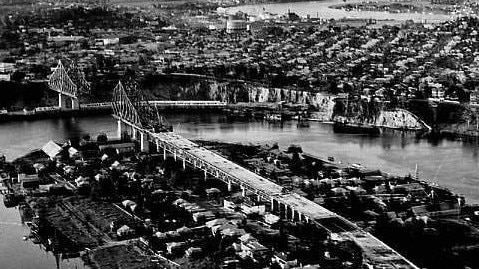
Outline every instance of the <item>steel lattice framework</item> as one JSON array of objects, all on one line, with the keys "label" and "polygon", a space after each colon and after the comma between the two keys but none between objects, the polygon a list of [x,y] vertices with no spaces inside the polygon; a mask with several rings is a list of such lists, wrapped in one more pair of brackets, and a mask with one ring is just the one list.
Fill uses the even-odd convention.
[{"label": "steel lattice framework", "polygon": [[78,92],[78,87],[73,81],[68,74],[60,59],[54,72],[50,75],[48,83],[49,87],[53,90],[65,95],[75,98],[77,98]]},{"label": "steel lattice framework", "polygon": [[73,61],[68,68],[67,73],[71,79],[77,87],[77,93],[81,95],[85,94],[89,94],[91,90],[91,83],[86,80],[85,75],[78,67],[76,61]]},{"label": "steel lattice framework", "polygon": [[138,86],[137,83],[132,80],[125,83],[125,87],[120,81],[114,89],[112,106],[114,115],[139,127],[157,132],[165,131],[167,127],[163,118],[159,116],[156,106],[151,106],[146,98]]},{"label": "steel lattice framework", "polygon": [[137,111],[130,100],[121,82],[121,80],[114,89],[113,92],[113,98],[112,102],[113,114],[121,119],[125,120],[135,125],[142,127],[141,121]]}]

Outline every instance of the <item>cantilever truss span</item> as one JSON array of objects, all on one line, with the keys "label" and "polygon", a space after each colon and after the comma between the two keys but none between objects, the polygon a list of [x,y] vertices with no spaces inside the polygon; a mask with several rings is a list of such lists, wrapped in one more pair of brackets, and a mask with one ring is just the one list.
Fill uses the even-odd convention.
[{"label": "cantilever truss span", "polygon": [[135,125],[142,127],[141,121],[137,111],[130,100],[121,82],[119,82],[113,91],[113,101],[112,99],[113,114],[119,118],[127,121]]},{"label": "cantilever truss span", "polygon": [[48,83],[49,87],[53,90],[65,95],[75,98],[77,98],[78,92],[78,87],[73,81],[68,74],[60,59],[54,72],[50,75]]},{"label": "cantilever truss span", "polygon": [[157,132],[164,131],[166,126],[162,117],[160,117],[156,106],[150,105],[147,99],[133,80],[129,82],[125,83],[125,87],[121,82],[118,83],[113,92],[113,101],[112,103],[114,115],[121,119],[133,124],[139,127]]},{"label": "cantilever truss span", "polygon": [[77,93],[81,95],[84,94],[90,94],[91,90],[91,83],[86,80],[85,75],[78,67],[76,61],[73,61],[68,68],[67,73],[68,75],[77,87]]}]

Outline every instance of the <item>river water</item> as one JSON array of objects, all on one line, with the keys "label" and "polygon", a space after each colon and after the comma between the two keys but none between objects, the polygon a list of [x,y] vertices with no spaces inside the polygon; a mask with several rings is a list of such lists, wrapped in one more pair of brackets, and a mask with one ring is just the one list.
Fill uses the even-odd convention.
[{"label": "river water", "polygon": [[[286,14],[289,10],[297,14],[302,17],[307,17],[308,15],[312,18],[330,19],[351,18],[356,18],[367,19],[371,18],[379,20],[394,20],[398,21],[413,20],[418,22],[427,21],[445,21],[451,19],[451,15],[426,13],[393,13],[378,11],[348,11],[340,9],[336,9],[330,8],[330,6],[345,3],[341,0],[325,0],[323,1],[314,1],[287,3],[257,4],[236,6],[227,9],[227,14],[233,14],[239,11],[252,15],[256,15],[260,16],[266,12],[281,15]],[[365,0],[348,0],[347,3],[366,2]]]},{"label": "river water", "polygon": [[[331,125],[315,122],[311,122],[309,127],[298,128],[295,122],[287,122],[283,124],[258,121],[229,121],[225,115],[215,114],[176,113],[164,115],[178,133],[189,139],[197,139],[259,144],[272,144],[277,142],[282,149],[293,143],[302,146],[303,151],[325,157],[332,156],[345,163],[359,163],[370,168],[377,168],[383,171],[401,175],[414,172],[415,165],[418,165],[420,177],[438,183],[466,196],[470,203],[479,203],[479,179],[478,146],[457,141],[447,141],[431,142],[424,139],[416,139],[414,135],[403,135],[399,133],[387,132],[378,137],[369,137],[364,135],[342,134],[333,133]],[[98,134],[104,132],[110,137],[116,137],[116,122],[110,115],[97,115],[99,116],[56,119],[49,119],[27,122],[12,122],[0,124],[0,151],[10,160],[21,156],[33,149],[42,147],[49,140],[63,140],[69,137],[77,137],[89,133],[94,140]],[[1,202],[0,210],[0,268],[55,268],[55,257],[29,242],[24,242],[21,238],[29,232],[22,224],[17,208],[6,209]],[[61,261],[60,268],[81,268],[82,264],[79,260]]]}]

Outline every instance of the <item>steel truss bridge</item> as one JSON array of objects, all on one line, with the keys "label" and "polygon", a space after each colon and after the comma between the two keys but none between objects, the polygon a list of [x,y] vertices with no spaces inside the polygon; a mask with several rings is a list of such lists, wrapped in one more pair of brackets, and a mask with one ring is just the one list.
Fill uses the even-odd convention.
[{"label": "steel truss bridge", "polygon": [[371,268],[419,268],[371,234],[362,230],[353,223],[333,212],[295,193],[285,192],[283,188],[275,183],[253,172],[230,161],[219,155],[184,138],[177,134],[167,131],[161,118],[154,110],[146,111],[152,108],[143,104],[145,98],[137,88],[129,89],[119,83],[114,91],[113,106],[113,115],[118,121],[119,135],[124,125],[133,132],[133,138],[140,137],[140,143],[142,151],[148,151],[150,143],[156,146],[156,150],[163,153],[165,160],[168,155],[172,155],[175,160],[182,162],[185,169],[187,165],[200,170],[204,171],[205,176],[211,176],[221,180],[228,185],[229,191],[235,185],[240,187],[244,196],[248,192],[257,197],[258,201],[269,203],[273,212],[278,212],[285,218],[292,221],[306,222],[314,224],[328,232],[332,239],[353,241],[363,251],[363,263]]},{"label": "steel truss bridge", "polygon": [[[86,81],[84,73],[80,70],[75,62],[71,63],[68,69],[65,68],[59,59],[57,66],[49,77],[48,80],[48,84],[50,89],[57,92],[59,97],[58,106],[61,109],[69,108],[74,109],[79,109],[79,102],[78,97],[85,94],[89,94],[91,89],[91,84],[87,81]],[[71,103],[71,106],[68,105],[67,99],[70,99]]]}]

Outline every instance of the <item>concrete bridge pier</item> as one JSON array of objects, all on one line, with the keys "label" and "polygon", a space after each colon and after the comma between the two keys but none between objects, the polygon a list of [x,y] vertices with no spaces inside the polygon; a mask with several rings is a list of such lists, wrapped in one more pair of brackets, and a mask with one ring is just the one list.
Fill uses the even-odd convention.
[{"label": "concrete bridge pier", "polygon": [[149,146],[148,135],[146,133],[142,132],[140,132],[140,148],[142,152],[149,152]]},{"label": "concrete bridge pier", "polygon": [[227,188],[228,192],[231,192],[233,189],[232,183],[230,179],[227,184]]},{"label": "concrete bridge pier", "polygon": [[278,202],[278,209],[279,215],[281,219],[287,219],[287,209],[286,205],[284,205],[280,202]]},{"label": "concrete bridge pier", "polygon": [[273,213],[275,212],[275,202],[274,198],[271,198],[271,202],[270,200],[271,205],[270,212]]},{"label": "concrete bridge pier", "polygon": [[71,109],[79,109],[80,105],[79,100],[76,98],[71,98]]},{"label": "concrete bridge pier", "polygon": [[63,97],[61,93],[58,93],[58,106],[60,109],[64,108],[64,104]]},{"label": "concrete bridge pier", "polygon": [[122,137],[122,122],[121,120],[117,120],[117,136],[120,140]]},{"label": "concrete bridge pier", "polygon": [[131,138],[135,140],[137,139],[137,131],[132,125],[131,127]]},{"label": "concrete bridge pier", "polygon": [[288,207],[288,205],[284,205],[284,218],[287,220],[291,219],[291,208]]},{"label": "concrete bridge pier", "polygon": [[156,152],[159,153],[160,153],[160,145],[158,140],[155,140],[156,148]]},{"label": "concrete bridge pier", "polygon": [[305,219],[303,214],[299,212],[297,212],[298,217],[298,221],[301,222],[305,222]]},{"label": "concrete bridge pier", "polygon": [[[58,107],[61,109],[79,109],[79,105],[80,106],[78,98],[71,97],[67,95],[61,94],[63,93],[58,93]],[[69,104],[67,103],[70,102]]]}]

